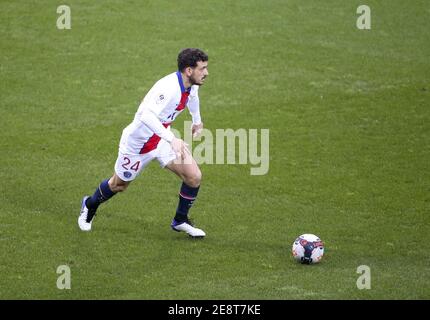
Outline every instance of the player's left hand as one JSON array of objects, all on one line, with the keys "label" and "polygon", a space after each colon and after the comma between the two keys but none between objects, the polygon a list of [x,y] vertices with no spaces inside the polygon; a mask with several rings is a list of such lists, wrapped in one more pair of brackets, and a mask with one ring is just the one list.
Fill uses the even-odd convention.
[{"label": "player's left hand", "polygon": [[201,124],[193,124],[192,127],[192,134],[193,138],[195,138],[200,134],[201,134],[203,127],[203,123],[199,123]]}]

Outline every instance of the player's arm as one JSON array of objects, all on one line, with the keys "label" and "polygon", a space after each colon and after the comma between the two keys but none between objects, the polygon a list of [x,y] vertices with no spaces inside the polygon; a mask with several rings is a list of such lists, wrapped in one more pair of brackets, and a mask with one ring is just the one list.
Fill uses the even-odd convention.
[{"label": "player's arm", "polygon": [[159,119],[158,116],[165,106],[167,105],[169,97],[167,94],[158,94],[153,98],[149,98],[148,101],[145,101],[146,107],[142,111],[140,119],[143,123],[157,135],[171,144],[172,148],[176,154],[178,158],[180,157],[185,158],[185,153],[190,153],[187,147],[187,144],[182,140],[175,137],[173,133],[165,128]]},{"label": "player's arm", "polygon": [[197,89],[196,90],[195,95],[192,96],[188,103],[188,108],[191,115],[193,124],[192,125],[192,133],[193,137],[194,137],[198,136],[201,132],[203,128],[203,124],[201,119],[200,110],[199,99]]},{"label": "player's arm", "polygon": [[148,108],[144,110],[143,109],[140,119],[143,123],[157,135],[161,138],[171,143],[174,137],[174,134],[170,131],[165,128],[159,119],[157,114],[151,109],[153,108]]}]

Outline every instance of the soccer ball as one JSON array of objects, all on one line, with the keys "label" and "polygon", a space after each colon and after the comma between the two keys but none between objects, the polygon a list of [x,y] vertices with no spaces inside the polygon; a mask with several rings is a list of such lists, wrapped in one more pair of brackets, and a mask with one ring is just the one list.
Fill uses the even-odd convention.
[{"label": "soccer ball", "polygon": [[324,245],[320,238],[315,235],[311,234],[303,234],[298,237],[294,242],[292,248],[292,253],[295,259],[303,264],[314,264],[320,262],[323,256],[324,252]]}]

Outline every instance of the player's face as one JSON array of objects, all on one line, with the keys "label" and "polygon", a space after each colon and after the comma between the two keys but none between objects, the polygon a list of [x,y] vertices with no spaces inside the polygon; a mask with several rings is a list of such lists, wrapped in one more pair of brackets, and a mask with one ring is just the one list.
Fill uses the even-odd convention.
[{"label": "player's face", "polygon": [[208,62],[198,61],[196,67],[190,69],[192,70],[190,77],[190,81],[192,85],[203,85],[205,79],[208,75]]}]

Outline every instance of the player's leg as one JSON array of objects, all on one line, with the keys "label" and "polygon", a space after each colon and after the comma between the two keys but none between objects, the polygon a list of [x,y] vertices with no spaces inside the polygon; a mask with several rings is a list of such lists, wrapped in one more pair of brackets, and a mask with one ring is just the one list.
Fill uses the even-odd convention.
[{"label": "player's leg", "polygon": [[126,190],[131,181],[122,181],[115,172],[112,177],[101,182],[99,186],[95,191],[94,194],[85,201],[85,205],[90,211],[95,213],[101,203],[105,202],[114,196],[116,193],[121,192]]},{"label": "player's leg", "polygon": [[93,219],[100,204],[105,202],[112,198],[115,194],[126,190],[131,181],[133,181],[148,162],[152,159],[150,156],[132,155],[126,155],[119,153],[115,166],[115,172],[112,177],[101,182],[95,191],[92,196],[84,196],[82,201],[80,215],[78,221],[79,226],[82,231],[90,231]]},{"label": "player's leg", "polygon": [[197,164],[194,159],[190,156],[191,158],[187,164],[183,163],[179,164],[174,162],[169,163],[166,167],[177,175],[182,181],[182,182],[179,194],[179,201],[176,213],[175,219],[178,221],[186,221],[187,219],[188,213],[194,201],[197,197],[200,186],[202,175],[200,170]]},{"label": "player's leg", "polygon": [[204,237],[206,232],[193,226],[188,217],[189,211],[197,197],[202,177],[201,172],[195,160],[193,159],[191,154],[187,154],[185,158],[182,162],[172,161],[165,166],[180,177],[182,181],[182,184],[180,188],[178,205],[176,210],[176,214],[171,225],[172,229],[176,231],[184,231],[193,237]]},{"label": "player's leg", "polygon": [[82,201],[81,210],[80,216],[78,220],[78,223],[82,231],[90,231],[92,222],[98,208],[100,204],[107,201],[119,192],[125,191],[131,181],[124,181],[119,178],[115,172],[110,179],[106,179],[101,182],[95,191],[92,196],[85,196]]}]

